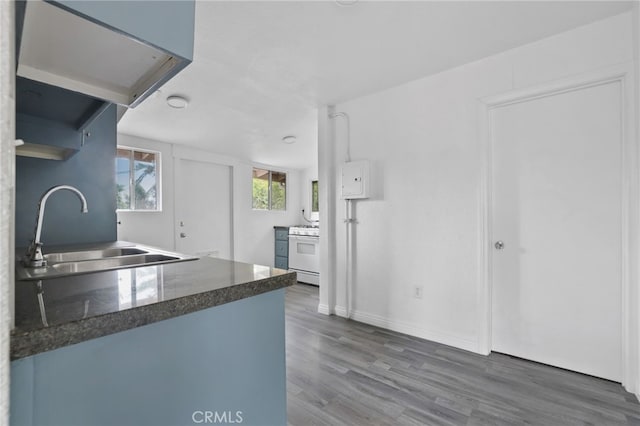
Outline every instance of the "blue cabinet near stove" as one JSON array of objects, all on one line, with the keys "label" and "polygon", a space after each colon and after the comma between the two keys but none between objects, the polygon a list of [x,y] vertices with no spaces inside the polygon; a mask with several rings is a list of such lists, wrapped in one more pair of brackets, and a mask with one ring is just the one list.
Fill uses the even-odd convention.
[{"label": "blue cabinet near stove", "polygon": [[275,256],[274,261],[274,267],[277,268],[286,270],[289,268],[288,261],[288,246],[289,242],[288,239],[289,227],[279,226],[274,226],[275,240],[275,245],[274,252]]}]

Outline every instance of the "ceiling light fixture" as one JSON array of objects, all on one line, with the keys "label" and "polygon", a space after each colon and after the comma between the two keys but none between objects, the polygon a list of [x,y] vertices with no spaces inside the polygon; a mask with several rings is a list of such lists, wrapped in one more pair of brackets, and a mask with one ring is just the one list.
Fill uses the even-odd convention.
[{"label": "ceiling light fixture", "polygon": [[189,102],[185,97],[176,95],[172,95],[172,96],[167,97],[166,101],[169,106],[176,109],[183,109],[187,107],[189,103]]},{"label": "ceiling light fixture", "polygon": [[291,136],[286,136],[282,138],[282,141],[286,144],[292,144],[296,142],[297,138],[295,136],[289,135]]},{"label": "ceiling light fixture", "polygon": [[336,3],[340,6],[351,6],[355,5],[358,1],[359,0],[335,0],[335,4]]}]

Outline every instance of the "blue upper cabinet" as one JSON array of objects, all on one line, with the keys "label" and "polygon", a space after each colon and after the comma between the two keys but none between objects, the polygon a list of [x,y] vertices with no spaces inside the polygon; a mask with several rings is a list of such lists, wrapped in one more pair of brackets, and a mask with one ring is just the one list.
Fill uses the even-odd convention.
[{"label": "blue upper cabinet", "polygon": [[195,0],[149,1],[132,0],[128,1],[74,0],[46,1],[38,0],[28,0],[17,8],[18,47],[17,62],[17,75],[26,78],[81,93],[110,102],[133,108],[189,64],[193,58],[195,7]]},{"label": "blue upper cabinet", "polygon": [[193,57],[195,6],[194,0],[154,1],[149,0],[145,1],[102,1],[61,0],[51,2],[76,14],[130,36],[138,40],[191,61]]},{"label": "blue upper cabinet", "polygon": [[26,143],[16,148],[16,155],[48,159],[65,160],[79,151],[89,138],[92,123],[107,109],[110,104],[85,95],[23,78],[16,77],[16,118],[17,126],[16,135]]}]

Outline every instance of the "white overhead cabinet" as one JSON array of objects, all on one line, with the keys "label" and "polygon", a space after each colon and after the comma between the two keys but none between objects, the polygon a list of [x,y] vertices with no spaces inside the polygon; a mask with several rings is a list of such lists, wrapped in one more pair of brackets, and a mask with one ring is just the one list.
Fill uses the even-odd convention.
[{"label": "white overhead cabinet", "polygon": [[20,3],[17,9],[18,46],[17,65],[17,75],[22,77],[60,87],[124,106],[134,107],[190,63],[193,58],[195,0],[150,1],[54,1],[28,0]]}]

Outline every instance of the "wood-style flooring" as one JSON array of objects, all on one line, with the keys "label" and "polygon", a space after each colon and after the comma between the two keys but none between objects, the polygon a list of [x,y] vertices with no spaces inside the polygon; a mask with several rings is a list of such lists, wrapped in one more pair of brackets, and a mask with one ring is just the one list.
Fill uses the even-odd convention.
[{"label": "wood-style flooring", "polygon": [[286,314],[288,419],[290,425],[551,425],[640,425],[640,405],[634,395],[627,393],[620,384],[500,354],[492,354],[488,357],[334,316],[317,314],[318,287],[298,284],[286,290]]}]

